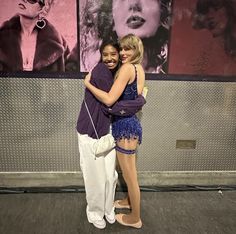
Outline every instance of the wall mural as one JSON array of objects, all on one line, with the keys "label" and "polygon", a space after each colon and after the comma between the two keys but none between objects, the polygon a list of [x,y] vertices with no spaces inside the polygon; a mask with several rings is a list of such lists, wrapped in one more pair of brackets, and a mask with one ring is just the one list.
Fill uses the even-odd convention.
[{"label": "wall mural", "polygon": [[80,10],[80,61],[81,71],[88,71],[96,64],[100,56],[99,51],[99,47],[102,42],[111,39],[115,40],[129,33],[132,33],[138,36],[142,39],[144,46],[144,59],[143,63],[146,73],[167,73],[168,50],[168,46],[170,26],[171,2],[170,0],[160,0],[162,1],[152,0],[126,1],[114,0],[80,0],[81,5]]},{"label": "wall mural", "polygon": [[143,63],[148,79],[177,79],[184,75],[186,80],[193,80],[193,77],[209,77],[213,76],[220,77],[236,77],[236,0],[134,0],[130,1],[112,0],[69,0],[65,1],[53,0],[2,0],[0,12],[0,77],[10,76],[27,77],[83,78],[85,73],[91,70],[100,59],[99,48],[103,40],[112,39],[116,40],[128,33],[133,33],[142,38],[145,50]]},{"label": "wall mural", "polygon": [[171,38],[169,58],[169,63],[168,74],[201,75],[236,76],[236,0],[178,0],[174,2],[172,23],[171,32]]},{"label": "wall mural", "polygon": [[0,72],[35,72],[30,74],[32,76],[45,72],[65,72],[71,69],[71,65],[69,62],[70,54],[77,41],[77,21],[76,0],[59,1],[51,0],[1,0],[0,19]]}]

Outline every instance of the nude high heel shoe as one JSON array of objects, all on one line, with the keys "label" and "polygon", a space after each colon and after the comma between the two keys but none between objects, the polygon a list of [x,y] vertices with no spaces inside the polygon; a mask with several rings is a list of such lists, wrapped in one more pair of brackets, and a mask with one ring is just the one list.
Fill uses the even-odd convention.
[{"label": "nude high heel shoe", "polygon": [[138,229],[142,227],[142,222],[140,219],[138,222],[131,224],[125,223],[123,220],[123,218],[124,214],[118,214],[115,216],[117,221],[118,222],[122,225],[131,227],[135,228],[139,228]]}]

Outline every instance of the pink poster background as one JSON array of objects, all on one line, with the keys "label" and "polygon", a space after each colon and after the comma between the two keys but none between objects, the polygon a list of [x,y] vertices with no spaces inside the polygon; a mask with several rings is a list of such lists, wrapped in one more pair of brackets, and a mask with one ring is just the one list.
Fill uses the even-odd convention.
[{"label": "pink poster background", "polygon": [[202,75],[210,75],[231,76],[236,74],[236,59],[228,56],[225,52],[223,43],[221,38],[217,37],[213,38],[213,37],[210,31],[206,29],[196,30],[192,28],[192,18],[194,10],[197,0],[175,0],[173,6],[173,14],[172,23],[170,44],[169,51],[169,63],[168,74],[179,74]]},{"label": "pink poster background", "polygon": [[[29,14],[29,20],[30,16],[41,9],[33,7],[32,3],[25,0],[1,0],[0,17],[0,23],[1,27],[0,36],[0,73],[4,76],[5,72],[16,72],[18,75],[18,71],[51,72],[55,73],[60,72],[79,72],[79,59],[78,54],[75,48],[77,48],[77,30],[78,26],[77,13],[77,0],[66,0],[68,1],[55,0],[51,2],[52,4],[49,11],[45,16],[46,21],[50,22],[47,24],[42,20],[38,22],[36,28],[39,30],[33,30],[29,35],[22,30],[22,22],[19,21],[19,15]],[[27,17],[22,17],[23,23],[25,23],[27,29],[30,29],[30,24],[26,24]]]},{"label": "pink poster background", "polygon": [[[63,36],[66,40],[70,49],[72,49],[75,45],[77,41],[77,15],[76,0],[67,0],[63,1],[59,0],[60,1],[55,1],[55,3],[52,7],[47,18],[56,28]],[[13,0],[1,0],[0,17],[0,25],[5,21],[13,16],[17,11],[17,2],[19,1]]]}]

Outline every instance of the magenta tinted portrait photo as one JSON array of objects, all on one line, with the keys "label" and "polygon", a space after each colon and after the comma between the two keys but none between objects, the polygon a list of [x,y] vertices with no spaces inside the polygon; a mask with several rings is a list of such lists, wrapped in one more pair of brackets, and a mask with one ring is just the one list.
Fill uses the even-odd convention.
[{"label": "magenta tinted portrait photo", "polygon": [[20,72],[24,71],[41,72],[64,72],[72,70],[78,70],[78,55],[72,61],[72,52],[77,43],[77,5],[76,0],[59,1],[53,0],[1,0],[0,19],[0,72]]}]

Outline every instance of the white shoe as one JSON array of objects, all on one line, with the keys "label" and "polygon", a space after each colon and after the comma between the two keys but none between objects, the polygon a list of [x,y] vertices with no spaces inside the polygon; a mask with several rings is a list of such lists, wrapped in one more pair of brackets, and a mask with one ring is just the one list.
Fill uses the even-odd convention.
[{"label": "white shoe", "polygon": [[106,213],[105,216],[106,220],[111,224],[115,223],[116,219],[115,218],[115,212],[114,211],[110,213],[112,214],[107,215]]},{"label": "white shoe", "polygon": [[88,222],[93,224],[96,228],[100,229],[104,229],[106,227],[106,223],[104,219],[104,218],[100,220],[91,220],[88,214],[88,205],[86,209],[86,210]]},{"label": "white shoe", "polygon": [[106,223],[104,219],[100,220],[90,221],[89,219],[89,222],[93,224],[96,228],[100,229],[104,229],[106,227]]}]

